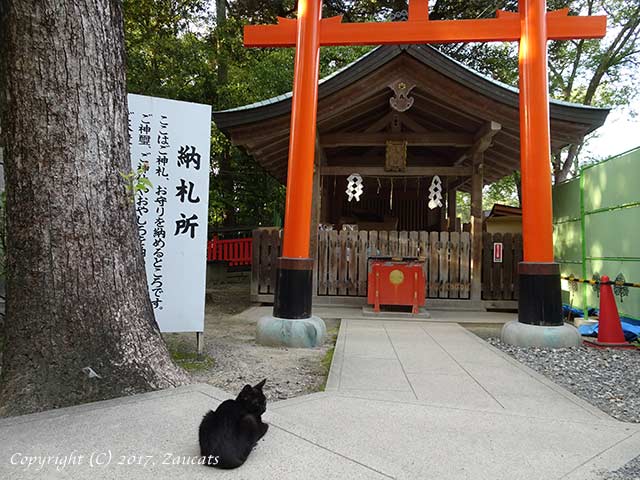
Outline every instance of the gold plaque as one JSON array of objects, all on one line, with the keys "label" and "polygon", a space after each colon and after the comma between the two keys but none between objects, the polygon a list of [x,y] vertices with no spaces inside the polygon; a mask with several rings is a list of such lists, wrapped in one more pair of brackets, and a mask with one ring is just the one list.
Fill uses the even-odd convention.
[{"label": "gold plaque", "polygon": [[390,272],[389,276],[389,280],[391,284],[396,285],[403,283],[404,279],[404,275],[402,271],[397,269]]},{"label": "gold plaque", "polygon": [[386,144],[385,171],[403,171],[406,169],[407,147],[407,141],[396,141],[388,140]]}]

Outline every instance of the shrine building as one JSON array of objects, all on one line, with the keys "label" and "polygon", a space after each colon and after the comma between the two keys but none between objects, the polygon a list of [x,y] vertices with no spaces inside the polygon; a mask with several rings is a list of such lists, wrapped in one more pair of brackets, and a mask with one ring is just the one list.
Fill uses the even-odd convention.
[{"label": "shrine building", "polygon": [[[518,264],[522,259],[522,236],[517,233],[483,232],[482,188],[520,169],[519,90],[479,74],[428,45],[396,46],[377,47],[349,65],[322,80],[319,85],[311,247],[314,258],[314,303],[358,305],[366,302],[368,260],[374,256],[424,257],[427,305],[457,309],[517,308]],[[213,114],[215,124],[279,181],[286,183],[292,94],[288,94]],[[550,105],[552,154],[571,144],[580,143],[585,136],[603,124],[610,110],[551,100]],[[256,230],[253,235],[252,300],[273,302],[277,258],[280,254],[281,236],[277,230]],[[463,225],[456,216],[456,194],[459,190],[471,194],[471,221]],[[362,179],[362,194],[349,198],[347,177],[357,173]]]}]

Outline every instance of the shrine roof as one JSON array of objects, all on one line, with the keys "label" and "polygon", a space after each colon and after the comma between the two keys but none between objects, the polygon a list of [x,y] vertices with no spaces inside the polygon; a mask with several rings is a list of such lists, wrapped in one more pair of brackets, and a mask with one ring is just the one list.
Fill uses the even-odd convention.
[{"label": "shrine roof", "polygon": [[[469,164],[469,139],[477,138],[489,126],[498,124],[499,131],[490,138],[491,145],[484,153],[485,183],[491,183],[519,169],[519,90],[477,72],[428,45],[389,45],[375,48],[348,65],[321,80],[319,85],[317,128],[319,141],[323,148],[324,164],[329,166],[384,165],[384,135],[387,140],[408,133],[415,143],[408,143],[407,164],[415,166],[464,166]],[[290,92],[263,101],[212,113],[217,127],[251,155],[272,175],[282,181],[286,178],[292,93]],[[581,142],[584,136],[602,126],[610,109],[550,100],[551,152],[557,152],[568,145]],[[415,85],[408,95],[413,98],[411,108],[402,112],[394,111],[389,102],[394,95],[391,84],[398,81]],[[393,116],[402,118],[400,133],[384,120]],[[430,142],[419,136],[430,134],[439,141]],[[445,137],[452,139],[450,144],[440,140]]]},{"label": "shrine roof", "polygon": [[[443,74],[468,86],[479,92],[513,106],[519,106],[519,89],[476,71],[429,45],[387,45],[374,48],[349,64],[319,80],[319,99],[324,97],[358,80],[399,55],[404,51],[413,57]],[[268,119],[291,111],[292,91],[271,98],[225,110],[213,112],[214,119],[218,127],[224,131],[226,128]],[[594,107],[550,98],[551,117],[582,122],[591,120],[596,123],[601,120],[594,130],[603,124],[610,109]]]}]

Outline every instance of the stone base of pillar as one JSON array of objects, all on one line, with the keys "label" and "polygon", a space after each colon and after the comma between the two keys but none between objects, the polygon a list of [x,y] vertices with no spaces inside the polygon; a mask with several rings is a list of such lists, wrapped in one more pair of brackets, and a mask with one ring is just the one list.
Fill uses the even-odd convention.
[{"label": "stone base of pillar", "polygon": [[277,265],[273,315],[260,318],[258,322],[256,339],[259,344],[270,346],[283,346],[297,348],[310,348],[322,345],[326,337],[326,326],[323,320],[318,317],[312,315],[312,284],[313,258],[293,258],[279,257]]},{"label": "stone base of pillar", "polygon": [[555,348],[565,348],[578,346],[582,344],[582,339],[577,329],[573,325],[565,324],[558,326],[549,326],[531,325],[519,322],[514,320],[505,324],[502,329],[501,336],[501,340],[505,343],[517,346],[524,347]]},{"label": "stone base of pillar", "polygon": [[326,337],[326,326],[324,322],[321,318],[315,316],[305,319],[284,319],[271,316],[266,316],[259,319],[257,327],[257,343],[269,346],[284,346],[294,348],[311,348],[322,345]]}]

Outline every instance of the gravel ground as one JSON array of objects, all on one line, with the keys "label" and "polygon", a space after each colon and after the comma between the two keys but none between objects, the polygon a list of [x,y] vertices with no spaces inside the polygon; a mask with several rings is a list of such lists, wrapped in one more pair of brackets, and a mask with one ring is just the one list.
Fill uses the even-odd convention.
[{"label": "gravel ground", "polygon": [[[565,349],[522,348],[502,343],[498,338],[491,337],[486,339],[489,343],[512,356],[524,364],[542,374],[613,417],[623,422],[640,423],[640,350],[624,350],[598,349],[583,346]],[[603,480],[640,480],[640,455],[619,470],[604,474]]]},{"label": "gravel ground", "polygon": [[626,422],[640,423],[640,360],[640,350],[625,350],[597,349],[584,346],[562,349],[522,348],[504,344],[498,338],[489,338],[489,343],[504,351],[531,368],[541,373],[560,385],[617,419]]},{"label": "gravel ground", "polygon": [[[326,321],[329,332],[329,337],[323,346],[310,349],[295,349],[267,347],[255,344],[256,323],[235,316],[250,306],[248,283],[221,285],[212,290],[207,290],[207,303],[205,313],[205,353],[209,358],[209,362],[197,363],[188,358],[192,379],[197,383],[208,383],[235,395],[247,383],[254,384],[267,377],[267,382],[264,389],[267,399],[272,401],[290,398],[322,390],[324,386],[328,372],[323,360],[329,349],[333,347],[337,333],[337,322]],[[186,353],[189,358],[195,350],[195,334],[166,334],[165,338],[174,354]]]},{"label": "gravel ground", "polygon": [[613,472],[606,473],[602,480],[640,480],[640,455],[633,460],[621,468]]}]

